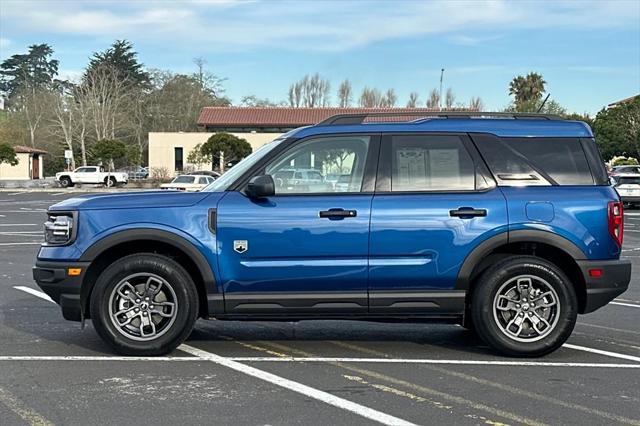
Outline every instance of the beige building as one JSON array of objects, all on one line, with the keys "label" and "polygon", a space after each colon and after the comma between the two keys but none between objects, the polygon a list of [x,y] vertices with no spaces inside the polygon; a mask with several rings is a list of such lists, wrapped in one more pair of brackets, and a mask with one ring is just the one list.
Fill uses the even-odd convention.
[{"label": "beige building", "polygon": [[0,180],[18,180],[43,179],[43,161],[44,155],[48,152],[41,150],[24,146],[15,146],[14,149],[18,160],[18,164],[14,166],[4,163],[0,165]]},{"label": "beige building", "polygon": [[[201,169],[212,170],[212,165],[195,165],[187,162],[187,157],[196,145],[206,142],[213,132],[161,132],[155,133],[149,133],[149,166],[151,170],[164,168],[171,174],[179,173],[180,171]],[[228,132],[249,142],[254,150],[279,136],[279,133],[252,133]]]},{"label": "beige building", "polygon": [[212,170],[212,165],[197,165],[186,163],[189,154],[197,144],[204,143],[213,134],[217,132],[226,132],[247,140],[254,150],[266,143],[275,139],[283,133],[298,127],[316,124],[334,115],[343,114],[356,114],[385,112],[406,113],[410,115],[434,113],[434,109],[422,108],[300,108],[278,107],[206,107],[202,109],[197,123],[205,132],[149,133],[149,166],[153,175],[154,170],[163,169],[170,174],[177,174],[184,170],[203,169]]}]

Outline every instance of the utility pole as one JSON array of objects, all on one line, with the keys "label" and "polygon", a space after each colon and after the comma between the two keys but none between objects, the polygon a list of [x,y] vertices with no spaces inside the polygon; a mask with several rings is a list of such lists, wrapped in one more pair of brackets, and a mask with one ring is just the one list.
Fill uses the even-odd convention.
[{"label": "utility pole", "polygon": [[443,67],[441,70],[440,82],[439,97],[439,109],[441,112],[442,108],[442,99],[443,81],[443,75],[445,70]]}]

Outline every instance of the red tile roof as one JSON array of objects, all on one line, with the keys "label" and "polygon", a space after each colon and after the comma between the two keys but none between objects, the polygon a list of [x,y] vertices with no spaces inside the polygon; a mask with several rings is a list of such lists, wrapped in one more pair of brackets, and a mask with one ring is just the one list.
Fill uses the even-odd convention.
[{"label": "red tile roof", "polygon": [[632,102],[634,100],[639,97],[640,97],[640,94],[626,98],[612,103],[607,106],[609,107],[615,106],[619,105]]},{"label": "red tile roof", "polygon": [[49,152],[42,150],[25,146],[23,146],[17,145],[19,146],[14,146],[13,148],[16,153],[20,153],[39,154],[46,154]]},{"label": "red tile roof", "polygon": [[[213,127],[295,127],[316,124],[333,115],[351,113],[386,112],[428,113],[438,111],[437,109],[423,108],[304,108],[278,107],[204,107],[200,114],[197,124],[202,126]],[[412,115],[412,119],[419,118]]]}]

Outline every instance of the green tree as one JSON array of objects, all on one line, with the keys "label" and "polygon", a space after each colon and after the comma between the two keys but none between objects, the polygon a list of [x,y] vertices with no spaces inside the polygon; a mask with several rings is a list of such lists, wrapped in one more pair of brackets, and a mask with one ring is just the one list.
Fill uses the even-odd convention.
[{"label": "green tree", "polygon": [[0,143],[0,164],[5,163],[14,166],[18,164],[18,160],[14,149],[8,144],[4,143]]},{"label": "green tree", "polygon": [[30,90],[35,90],[45,88],[50,88],[58,81],[54,79],[58,73],[59,60],[51,59],[54,50],[47,44],[30,45],[27,54],[16,54],[3,61],[0,65],[0,91],[6,94],[10,101],[19,91]]},{"label": "green tree", "polygon": [[514,103],[517,110],[521,112],[526,112],[541,99],[545,89],[546,82],[540,74],[533,72],[531,72],[525,76],[518,75],[509,83],[509,95],[514,96]]},{"label": "green tree", "polygon": [[[204,164],[211,162],[213,166],[220,163],[222,156],[225,163],[234,163],[249,155],[252,151],[251,145],[244,139],[228,133],[221,132],[211,136],[205,143],[197,145],[188,155],[187,162],[195,164]],[[220,171],[223,172],[224,164]]]},{"label": "green tree", "polygon": [[144,66],[138,61],[137,54],[133,49],[132,43],[126,40],[116,40],[110,47],[103,51],[94,53],[86,70],[86,74],[90,74],[94,70],[105,67],[114,69],[119,80],[126,81],[129,86],[147,87],[150,83],[150,74],[144,70]]},{"label": "green tree", "polygon": [[623,155],[636,157],[640,158],[640,97],[636,97],[632,102],[601,110],[597,114],[592,127],[598,144],[602,154],[606,160],[618,155]]},{"label": "green tree", "polygon": [[94,161],[101,161],[108,164],[110,170],[112,170],[114,162],[124,158],[127,156],[127,147],[124,142],[118,140],[102,139],[95,143],[91,150],[92,157]]}]

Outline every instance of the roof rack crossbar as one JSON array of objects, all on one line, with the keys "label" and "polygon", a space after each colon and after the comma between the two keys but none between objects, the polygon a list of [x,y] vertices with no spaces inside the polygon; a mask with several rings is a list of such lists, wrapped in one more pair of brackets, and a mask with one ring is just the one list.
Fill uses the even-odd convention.
[{"label": "roof rack crossbar", "polygon": [[419,119],[411,120],[410,123],[419,123],[425,120],[432,118],[461,119],[470,118],[494,118],[492,117],[502,118],[540,120],[562,120],[561,116],[550,114],[526,113],[483,112],[461,112],[378,112],[362,113],[340,114],[334,115],[318,123],[317,126],[347,125],[362,124],[368,117],[420,117]]}]

